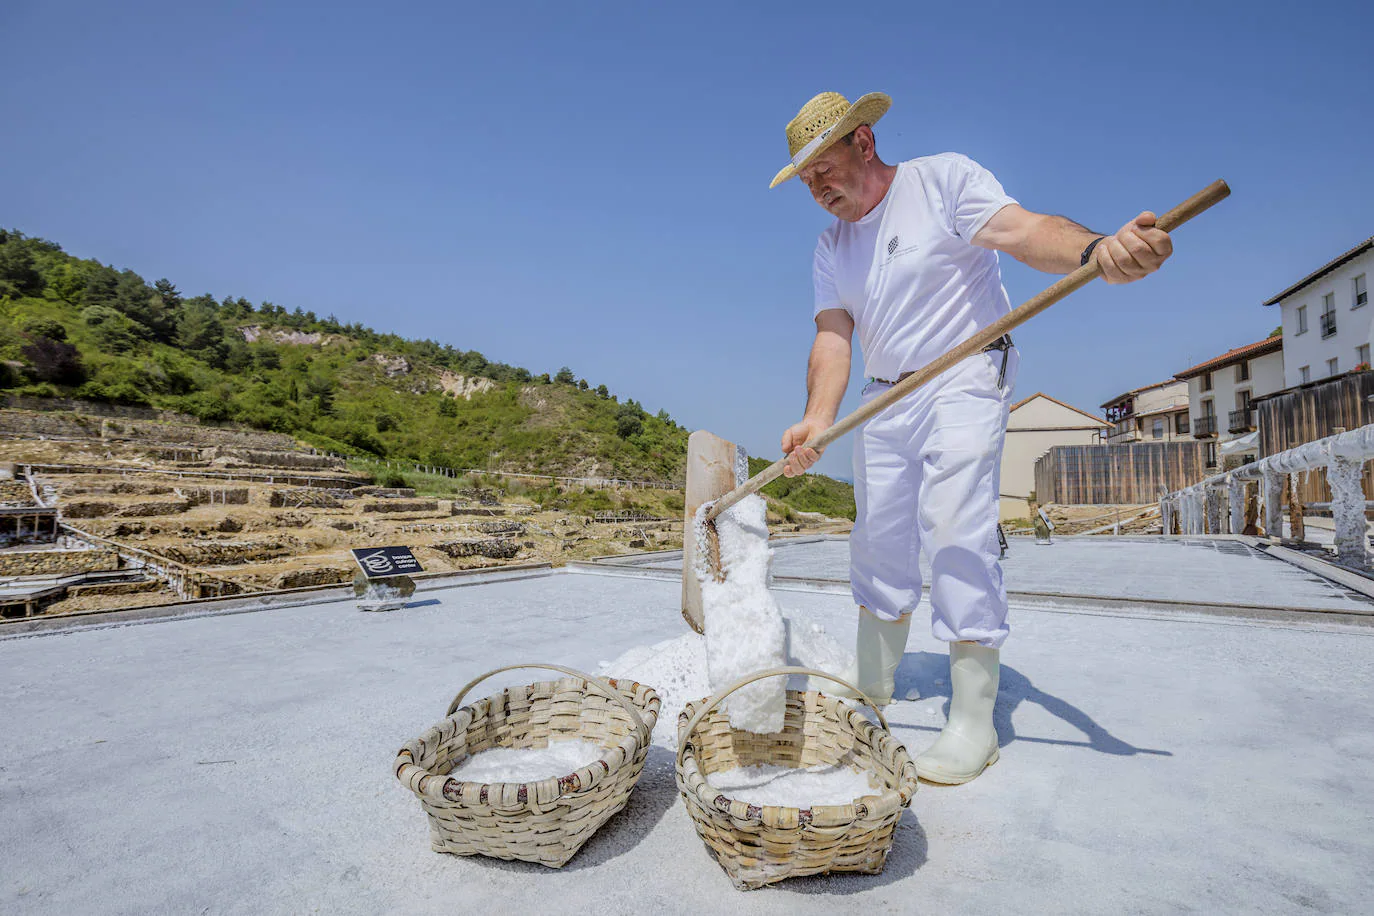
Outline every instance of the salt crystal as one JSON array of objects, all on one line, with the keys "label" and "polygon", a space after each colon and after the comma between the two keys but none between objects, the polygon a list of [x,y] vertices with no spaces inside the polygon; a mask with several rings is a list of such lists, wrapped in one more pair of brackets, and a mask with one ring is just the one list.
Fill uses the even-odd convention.
[{"label": "salt crystal", "polygon": [[761,806],[780,806],[808,808],[820,805],[846,805],[858,798],[883,791],[876,776],[859,772],[845,767],[820,765],[804,769],[770,765],[757,765],[713,772],[706,777],[710,785],[734,799]]},{"label": "salt crystal", "polygon": [[[718,693],[749,674],[786,665],[786,630],[779,607],[768,587],[772,551],[768,544],[765,500],[757,495],[750,495],[715,518],[724,581],[716,582],[702,558],[696,571],[701,587],[709,682],[713,693]],[[756,733],[773,733],[782,730],[785,708],[785,678],[768,678],[739,689],[724,702],[731,727]],[[704,523],[705,506],[697,514],[698,530]]]},{"label": "salt crystal", "polygon": [[547,748],[494,748],[473,754],[452,770],[448,775],[460,781],[482,783],[526,783],[565,776],[587,766],[601,757],[605,750],[599,745],[580,738],[551,742]]}]

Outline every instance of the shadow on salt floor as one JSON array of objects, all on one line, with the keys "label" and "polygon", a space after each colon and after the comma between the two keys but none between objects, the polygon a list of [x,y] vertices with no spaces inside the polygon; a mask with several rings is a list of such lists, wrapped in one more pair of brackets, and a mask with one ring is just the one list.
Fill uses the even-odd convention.
[{"label": "shadow on salt floor", "polygon": [[[1029,679],[1014,668],[1003,664],[1000,668],[1000,687],[994,713],[994,721],[1001,748],[1016,740],[1072,747],[1080,747],[1115,756],[1149,755],[1173,756],[1170,751],[1136,747],[1115,737],[1082,710],[1064,700],[1036,688]],[[946,697],[943,712],[948,717],[951,692],[949,684],[949,658],[945,653],[917,652],[905,654],[896,674],[896,695],[900,696],[914,687],[923,699],[941,696]],[[1044,738],[1016,737],[1012,714],[1023,701],[1033,702],[1083,733],[1089,739],[1085,742]],[[894,723],[893,730],[917,730],[938,733],[941,727]]]},{"label": "shadow on salt floor", "polygon": [[[650,745],[642,773],[625,807],[607,821],[560,871],[571,872],[595,867],[632,850],[643,841],[677,800],[678,792],[675,782],[675,757],[673,752],[657,745]],[[501,870],[531,874],[547,873],[548,867],[535,863],[473,856],[465,858],[474,863]]]}]

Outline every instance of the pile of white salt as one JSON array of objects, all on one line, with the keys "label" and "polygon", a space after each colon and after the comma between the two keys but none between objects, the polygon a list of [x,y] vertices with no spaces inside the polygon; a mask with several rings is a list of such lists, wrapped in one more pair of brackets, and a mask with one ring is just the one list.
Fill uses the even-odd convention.
[{"label": "pile of white salt", "polygon": [[565,776],[592,763],[602,755],[603,749],[597,744],[579,738],[552,742],[545,748],[493,748],[473,754],[452,770],[448,775],[461,781],[480,783],[528,783]]},{"label": "pile of white salt", "polygon": [[[725,571],[724,581],[717,582],[711,574],[704,550],[698,552],[697,576],[701,586],[708,676],[712,693],[718,693],[746,675],[787,664],[787,635],[780,609],[769,588],[772,551],[768,544],[765,500],[751,494],[714,519],[719,538],[721,568]],[[782,730],[785,711],[786,678],[776,677],[758,681],[732,694],[723,704],[732,728],[758,733],[772,733]],[[704,507],[697,514],[698,541],[704,544]]]},{"label": "pile of white salt", "polygon": [[858,798],[879,793],[883,789],[876,777],[844,767],[820,765],[808,768],[794,768],[772,765],[758,765],[719,771],[706,776],[709,784],[733,799],[761,806],[769,805],[806,808],[822,805],[845,805]]}]

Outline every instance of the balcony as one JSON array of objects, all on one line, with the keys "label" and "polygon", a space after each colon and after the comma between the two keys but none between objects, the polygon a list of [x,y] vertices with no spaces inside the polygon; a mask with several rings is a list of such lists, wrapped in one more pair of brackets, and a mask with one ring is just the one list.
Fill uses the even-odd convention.
[{"label": "balcony", "polygon": [[1321,331],[1321,337],[1324,339],[1334,335],[1336,332],[1336,314],[1333,310],[1332,312],[1323,312],[1320,317]]},{"label": "balcony", "polygon": [[1217,418],[1213,415],[1205,415],[1196,418],[1192,423],[1193,435],[1196,438],[1213,437],[1217,435]]},{"label": "balcony", "polygon": [[1255,430],[1254,415],[1254,407],[1248,407],[1237,410],[1230,411],[1228,415],[1228,432],[1233,433],[1245,433]]}]

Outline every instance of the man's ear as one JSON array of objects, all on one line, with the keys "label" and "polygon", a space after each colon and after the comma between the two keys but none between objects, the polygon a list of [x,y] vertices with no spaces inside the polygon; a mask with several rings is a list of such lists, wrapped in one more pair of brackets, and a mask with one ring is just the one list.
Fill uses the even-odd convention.
[{"label": "man's ear", "polygon": [[866,162],[870,161],[876,156],[876,139],[871,127],[867,125],[860,125],[855,131],[854,140],[862,159]]}]

